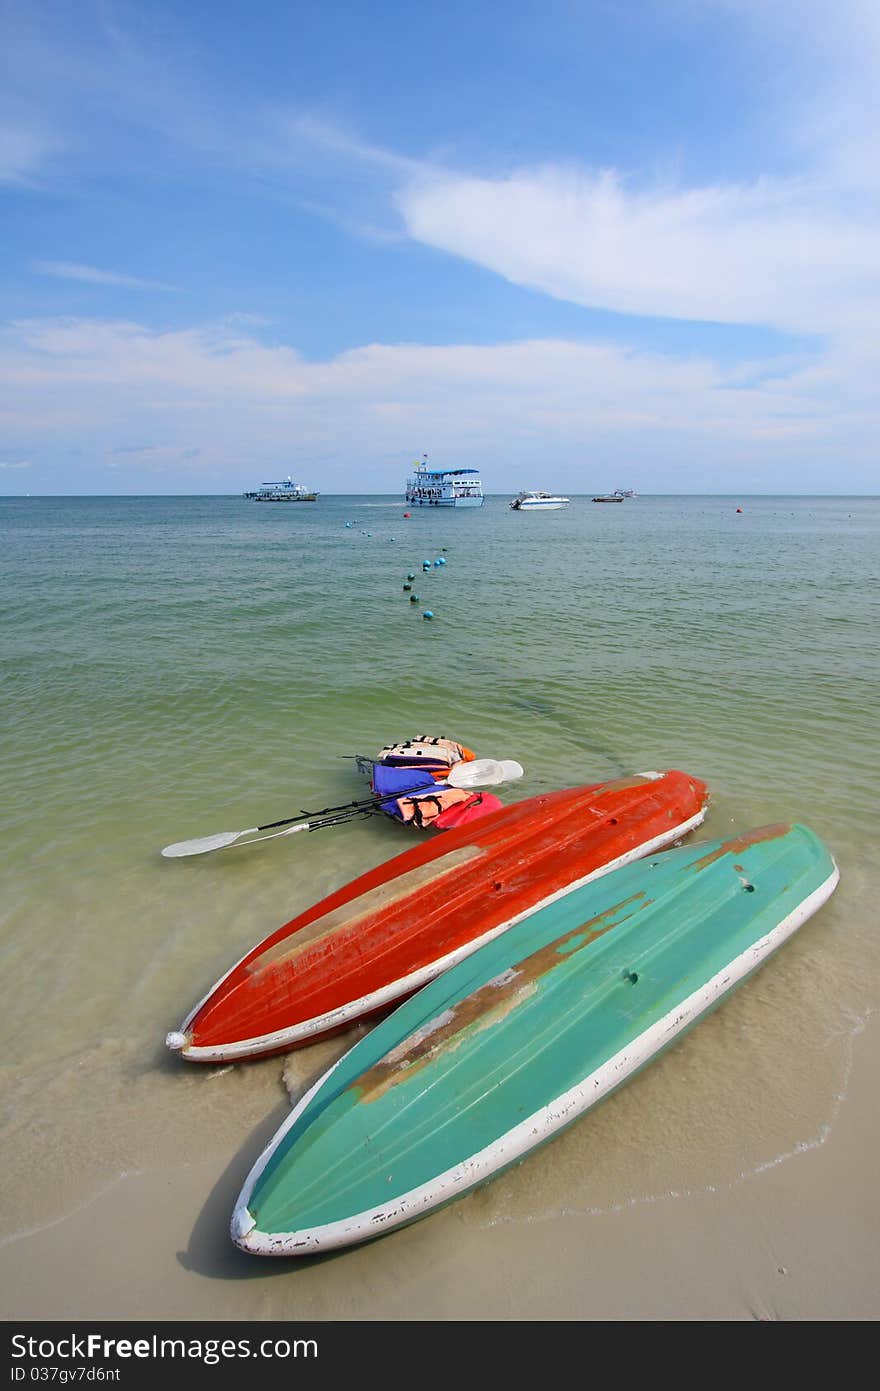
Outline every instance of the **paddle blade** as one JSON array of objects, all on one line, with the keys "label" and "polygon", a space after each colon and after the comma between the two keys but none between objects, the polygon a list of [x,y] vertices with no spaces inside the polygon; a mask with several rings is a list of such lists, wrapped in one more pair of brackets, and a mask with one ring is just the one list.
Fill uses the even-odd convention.
[{"label": "paddle blade", "polygon": [[245,832],[222,832],[211,836],[175,843],[162,849],[161,853],[163,857],[174,858],[200,854],[220,849],[232,844]]},{"label": "paddle blade", "polygon": [[522,775],[523,771],[522,766],[511,760],[478,759],[465,762],[461,762],[453,765],[445,779],[451,787],[468,788],[496,785]]},{"label": "paddle blade", "polygon": [[523,776],[524,771],[523,766],[514,760],[500,760],[500,766],[503,772],[502,781],[513,781]]}]

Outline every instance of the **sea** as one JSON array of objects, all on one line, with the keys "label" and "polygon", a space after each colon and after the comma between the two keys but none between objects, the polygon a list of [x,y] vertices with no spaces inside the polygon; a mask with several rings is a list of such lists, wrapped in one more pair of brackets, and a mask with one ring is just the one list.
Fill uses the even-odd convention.
[{"label": "sea", "polygon": [[[358,1035],[237,1067],[194,1067],[167,1052],[163,1038],[249,947],[315,900],[427,835],[375,814],[309,833],[172,861],[159,853],[166,844],[347,804],[369,794],[353,758],[422,733],[456,738],[482,757],[518,760],[524,777],[494,790],[506,803],[547,790],[645,770],[680,767],[709,782],[712,800],[701,839],[781,821],[805,821],[823,838],[841,868],[840,886],[830,901],[735,997],[651,1068],[539,1154],[430,1220],[487,1229],[576,1212],[605,1212],[667,1194],[727,1185],[825,1142],[846,1089],[852,1042],[878,1005],[878,858],[880,498],[640,496],[612,506],[576,496],[564,511],[517,514],[497,495],[475,510],[407,509],[399,496],[321,496],[316,503],[267,505],[229,496],[0,498],[0,622],[2,626],[2,1167],[0,1245],[11,1270],[23,1243],[64,1225],[130,1176],[221,1158],[234,1192],[292,1100]],[[225,1226],[178,1229],[166,1218],[169,1262],[199,1234],[200,1275],[237,1279]],[[259,1316],[283,1306],[283,1280]],[[33,1291],[33,1317],[53,1317]],[[254,1316],[242,1279],[242,1317]]]}]

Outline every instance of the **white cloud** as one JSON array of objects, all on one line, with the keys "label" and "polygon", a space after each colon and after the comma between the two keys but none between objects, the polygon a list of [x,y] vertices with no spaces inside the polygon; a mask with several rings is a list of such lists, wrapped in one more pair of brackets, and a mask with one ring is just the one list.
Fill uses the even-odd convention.
[{"label": "white cloud", "polygon": [[877,298],[880,285],[880,242],[875,225],[862,216],[845,216],[823,201],[820,190],[803,182],[762,181],[750,187],[712,187],[682,190],[631,191],[613,171],[597,174],[550,168],[494,179],[445,176],[410,187],[399,195],[399,204],[413,238],[483,265],[511,281],[581,305],[635,315],[769,325],[787,330],[819,332],[835,329],[866,296]]},{"label": "white cloud", "polygon": [[415,171],[399,185],[395,198],[411,238],[482,266],[514,283],[571,303],[627,315],[766,326],[798,334],[830,336],[838,357],[873,357],[880,303],[880,243],[877,194],[880,184],[877,132],[880,127],[880,9],[874,0],[844,0],[830,10],[823,0],[713,0],[719,7],[739,13],[765,63],[775,52],[787,59],[764,111],[770,153],[795,152],[802,167],[797,175],[686,186],[651,181],[620,170],[552,163],[487,176],[442,169]]},{"label": "white cloud", "polygon": [[173,290],[174,286],[118,272],[104,270],[76,263],[49,260],[32,262],[32,269],[37,273],[54,277],[104,286],[144,288],[158,290]]},{"label": "white cloud", "polygon": [[410,238],[486,268],[513,283],[572,303],[629,315],[769,326],[794,333],[857,335],[880,313],[880,236],[878,230],[880,95],[880,7],[875,0],[840,0],[832,9],[822,0],[706,0],[737,16],[762,72],[778,76],[754,89],[767,145],[749,151],[756,167],[799,164],[799,172],[782,177],[767,173],[748,181],[677,185],[621,170],[590,168],[588,141],[583,164],[553,162],[485,175],[398,158],[334,129],[327,121],[297,120],[284,129],[325,157],[358,162],[366,175],[394,181],[394,200]]},{"label": "white cloud", "polygon": [[[728,373],[705,358],[677,359],[604,345],[536,339],[495,346],[365,345],[324,362],[305,361],[295,350],[215,327],[158,333],[136,324],[37,320],[11,326],[0,338],[0,423],[51,452],[73,437],[86,439],[121,472],[157,468],[169,477],[197,480],[225,471],[234,489],[279,456],[308,471],[321,459],[324,491],[399,489],[401,467],[415,453],[494,464],[502,489],[552,462],[553,485],[581,491],[596,484],[595,464],[602,457],[640,462],[637,486],[646,491],[725,491],[744,486],[782,490],[867,491],[880,417],[873,370],[829,355],[818,361],[788,363],[788,371],[767,378],[768,363],[755,363]],[[127,461],[120,448],[133,438],[151,441]]]},{"label": "white cloud", "polygon": [[30,460],[20,460],[18,461],[0,461],[0,469],[5,470],[20,470],[32,467]]}]

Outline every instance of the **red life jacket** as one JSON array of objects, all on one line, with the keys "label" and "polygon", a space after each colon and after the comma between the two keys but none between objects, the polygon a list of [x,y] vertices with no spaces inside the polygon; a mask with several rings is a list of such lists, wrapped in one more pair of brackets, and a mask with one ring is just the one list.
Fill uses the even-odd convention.
[{"label": "red life jacket", "polygon": [[432,825],[433,829],[444,831],[468,823],[494,811],[502,809],[504,805],[498,797],[488,792],[475,792],[470,794],[466,801],[453,805],[434,818]]}]

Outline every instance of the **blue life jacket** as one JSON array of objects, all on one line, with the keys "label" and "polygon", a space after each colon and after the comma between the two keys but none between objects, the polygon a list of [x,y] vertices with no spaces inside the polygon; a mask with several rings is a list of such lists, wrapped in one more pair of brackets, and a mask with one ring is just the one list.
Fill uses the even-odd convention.
[{"label": "blue life jacket", "polygon": [[[371,786],[373,794],[378,797],[384,797],[399,792],[402,796],[419,788],[434,788],[438,786],[428,769],[423,767],[413,768],[390,766],[380,763],[374,763],[371,776]],[[390,800],[383,807],[384,812],[400,820],[405,819],[396,801]]]}]

